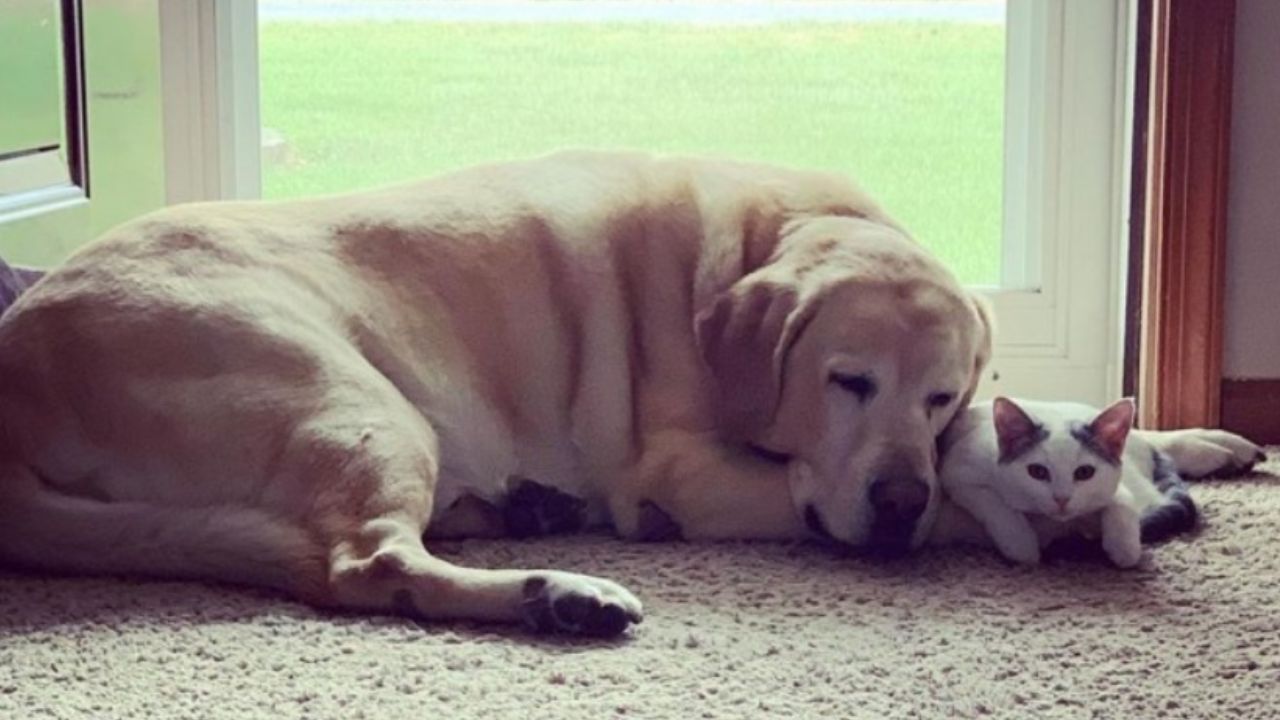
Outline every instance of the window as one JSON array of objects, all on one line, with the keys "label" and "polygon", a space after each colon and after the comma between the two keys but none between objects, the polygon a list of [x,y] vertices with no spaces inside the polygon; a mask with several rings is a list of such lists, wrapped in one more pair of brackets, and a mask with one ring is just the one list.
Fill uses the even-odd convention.
[{"label": "window", "polygon": [[6,220],[84,197],[87,184],[83,143],[82,88],[80,80],[79,39],[80,7],[74,0],[56,2],[21,0],[6,8],[6,20],[0,27],[0,67],[21,68],[20,72],[0,73],[0,106],[6,109],[0,120],[0,215]]},{"label": "window", "polygon": [[550,2],[345,4],[259,0],[259,32],[264,196],[275,198],[344,190],[408,179],[480,162],[537,155],[570,145],[716,155],[840,171],[855,176],[970,283],[999,283],[1004,35],[1003,3],[943,3],[873,6],[862,3]]},{"label": "window", "polygon": [[164,205],[165,195],[158,14],[156,2],[64,0],[6,0],[0,3],[0,255],[10,264],[52,266],[112,226]]},{"label": "window", "polygon": [[203,90],[224,119],[212,129],[220,195],[287,197],[383,184],[479,162],[534,155],[564,146],[630,147],[656,151],[715,154],[836,170],[852,175],[967,282],[991,293],[1001,323],[990,392],[1104,402],[1118,391],[1121,236],[1123,221],[1129,3],[1109,0],[1042,0],[906,2],[773,2],[508,0],[496,3],[234,0],[205,6],[211,39],[192,61],[218,69]]}]

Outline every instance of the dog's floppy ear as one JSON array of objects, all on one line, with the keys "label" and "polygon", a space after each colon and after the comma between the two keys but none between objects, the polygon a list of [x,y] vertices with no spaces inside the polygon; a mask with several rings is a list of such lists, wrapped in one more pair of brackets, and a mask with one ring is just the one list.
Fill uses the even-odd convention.
[{"label": "dog's floppy ear", "polygon": [[712,377],[716,417],[719,430],[730,439],[752,440],[771,425],[780,397],[784,362],[790,346],[812,314],[816,301],[803,298],[794,283],[756,274],[742,279],[718,297],[694,319],[699,351]]},{"label": "dog's floppy ear", "polygon": [[958,407],[962,409],[968,406],[974,395],[981,380],[982,374],[989,363],[993,353],[995,326],[994,311],[990,302],[986,296],[980,293],[970,291],[969,297],[978,321],[978,329],[979,335],[976,347],[973,370],[969,386]]}]

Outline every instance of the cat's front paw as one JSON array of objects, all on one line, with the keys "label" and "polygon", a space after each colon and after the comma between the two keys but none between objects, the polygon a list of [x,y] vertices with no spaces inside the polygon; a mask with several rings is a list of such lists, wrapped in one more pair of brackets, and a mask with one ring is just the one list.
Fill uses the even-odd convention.
[{"label": "cat's front paw", "polygon": [[1001,553],[1007,560],[1020,565],[1039,565],[1041,558],[1041,552],[1037,542],[1028,543],[1020,542],[1002,542],[997,544]]},{"label": "cat's front paw", "polygon": [[1101,533],[1103,550],[1111,561],[1119,568],[1131,568],[1138,564],[1142,554],[1141,531],[1139,516],[1130,504],[1131,496],[1121,488],[1114,503],[1103,509],[1101,517]]},{"label": "cat's front paw", "polygon": [[1104,536],[1102,545],[1106,554],[1113,564],[1120,568],[1131,568],[1137,565],[1141,559],[1143,550],[1139,536],[1125,537],[1121,538]]}]

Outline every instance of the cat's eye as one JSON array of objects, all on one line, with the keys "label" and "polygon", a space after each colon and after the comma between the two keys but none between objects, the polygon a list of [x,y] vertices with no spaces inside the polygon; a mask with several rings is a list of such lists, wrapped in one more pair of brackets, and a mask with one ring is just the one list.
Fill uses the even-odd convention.
[{"label": "cat's eye", "polygon": [[877,389],[874,381],[868,375],[845,375],[834,373],[830,377],[831,382],[837,384],[844,390],[853,394],[858,397],[860,401],[866,402],[874,396]]},{"label": "cat's eye", "polygon": [[928,405],[933,408],[940,408],[948,406],[955,398],[955,393],[939,392],[931,394],[928,398]]},{"label": "cat's eye", "polygon": [[1048,481],[1050,478],[1050,471],[1044,464],[1034,463],[1027,466],[1027,473],[1034,479],[1042,481]]},{"label": "cat's eye", "polygon": [[1075,469],[1073,476],[1076,481],[1085,481],[1091,479],[1095,473],[1095,467],[1091,465],[1081,465]]}]

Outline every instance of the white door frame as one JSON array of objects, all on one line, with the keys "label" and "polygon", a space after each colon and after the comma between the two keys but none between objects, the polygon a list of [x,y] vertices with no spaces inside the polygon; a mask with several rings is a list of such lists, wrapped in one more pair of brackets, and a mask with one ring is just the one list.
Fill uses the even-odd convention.
[{"label": "white door frame", "polygon": [[[999,324],[997,356],[979,395],[1001,394],[1078,400],[1100,405],[1117,396],[1120,389],[1127,226],[1131,112],[1133,3],[1125,0],[1010,0],[1006,106],[1005,216],[1001,289],[990,289]],[[1007,242],[1020,236],[1028,243]]]}]

